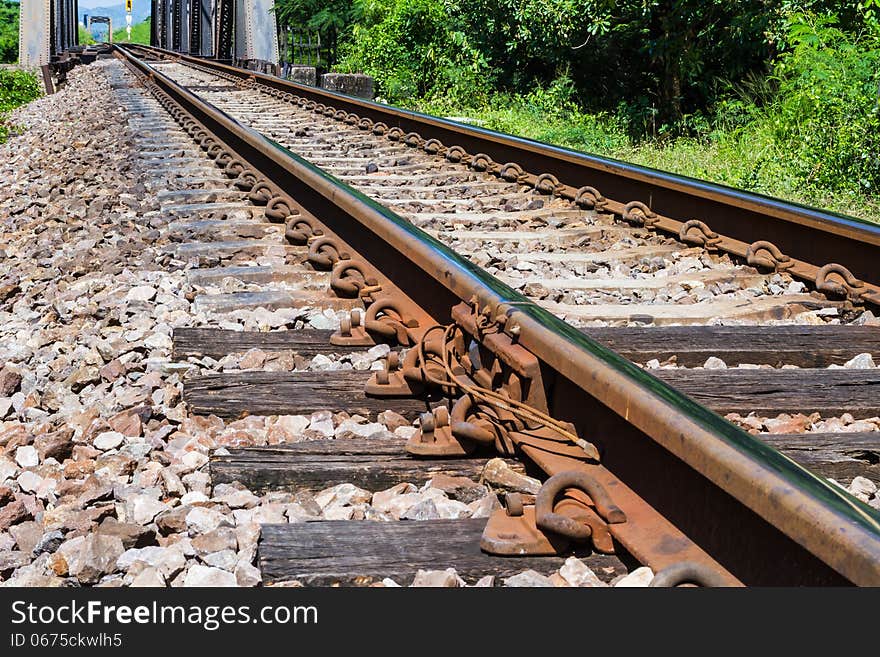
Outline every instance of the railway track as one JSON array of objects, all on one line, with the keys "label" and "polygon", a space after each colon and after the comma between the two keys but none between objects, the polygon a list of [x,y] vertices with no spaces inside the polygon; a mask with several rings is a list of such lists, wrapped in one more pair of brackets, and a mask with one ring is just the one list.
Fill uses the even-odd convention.
[{"label": "railway track", "polygon": [[[770,462],[789,487],[797,479],[826,511],[848,513],[870,533],[876,530],[876,513],[844,496],[766,448],[767,443],[790,451],[797,439],[758,441],[718,420],[677,392],[683,389],[716,411],[733,413],[743,425],[764,428],[849,422],[872,445],[876,412],[870,400],[877,372],[853,368],[869,363],[876,327],[845,325],[873,304],[876,288],[837,264],[827,267],[791,258],[766,240],[753,241],[742,255],[704,223],[682,222],[677,240],[657,231],[658,215],[645,203],[614,204],[592,187],[573,194],[558,175],[531,178],[521,165],[494,166],[491,155],[470,156],[415,133],[392,128],[348,111],[271,87],[255,77],[174,57],[151,65],[175,100],[202,105],[193,115],[201,124],[192,132],[226,123],[233,131],[224,143],[233,151],[221,161],[238,180],[251,162],[284,159],[289,173],[252,169],[244,187],[265,174],[267,214],[286,227],[287,241],[309,246],[311,265],[332,269],[331,286],[338,294],[359,296],[366,308],[365,331],[354,312],[331,341],[371,345],[373,336],[409,350],[368,380],[354,377],[352,391],[363,385],[378,398],[422,393],[432,387],[448,395],[450,403],[421,418],[420,430],[406,446],[411,454],[439,457],[470,455],[477,444],[492,445],[504,455],[522,455],[552,478],[539,501],[543,533],[554,522],[565,524],[571,541],[577,531],[559,510],[593,526],[593,550],[608,551],[610,540],[622,554],[657,570],[693,563],[727,583],[835,581],[813,557],[785,558],[791,569],[774,564],[772,576],[745,551],[759,540],[777,546],[786,542],[777,532],[797,534],[796,542],[814,549],[829,537],[800,507],[789,519],[771,519],[777,499],[795,499],[762,471]],[[482,537],[484,551],[556,553],[535,528],[531,498],[515,494],[491,519]],[[204,411],[249,411],[256,401],[223,398],[224,380],[199,382],[206,389],[190,398],[193,411],[211,391],[223,397],[219,404],[205,403]],[[754,531],[737,528],[735,545],[719,527],[707,528],[712,511],[762,515]],[[280,459],[252,453],[231,457],[226,465],[242,479]],[[602,329],[588,325],[667,323],[716,325],[708,328],[675,327],[645,339],[646,330]],[[596,342],[610,343],[678,389],[643,375]],[[256,393],[291,380],[270,376],[236,384]],[[668,421],[658,420],[659,407],[636,401],[643,394],[677,406]],[[326,218],[341,207],[374,233]],[[666,468],[698,487],[670,493]],[[759,336],[797,347],[754,349]],[[203,335],[180,353],[196,353],[217,336]],[[324,170],[382,205],[340,189]],[[737,460],[751,451],[742,482],[734,483]],[[735,451],[713,464],[708,454],[720,444]],[[595,360],[578,370],[573,343]],[[822,271],[836,276],[812,280],[819,292],[797,279]],[[749,322],[782,326],[734,329],[717,325]],[[695,510],[693,490],[700,490],[709,504]],[[867,251],[877,236],[867,229],[861,237]],[[615,491],[616,508],[597,487]],[[258,136],[228,122],[229,117],[259,132]],[[622,371],[634,378],[613,390]],[[860,549],[876,550],[875,538],[866,538]],[[604,380],[597,368],[621,368]],[[690,232],[696,228],[705,243],[696,246]],[[838,340],[847,345],[841,352],[827,347]],[[868,475],[872,466],[869,449],[863,464]],[[833,377],[843,390],[835,403]],[[568,322],[555,323],[544,310]],[[708,484],[715,477],[728,485]]]},{"label": "railway track", "polygon": [[[879,449],[877,327],[870,312],[879,299],[869,262],[879,240],[869,227],[758,198],[730,199],[717,189],[695,191],[680,180],[651,180],[642,171],[632,180],[598,165],[591,178],[574,156],[420,117],[149,49],[130,49],[107,71],[127,112],[151,210],[143,217],[156,232],[157,262],[191,304],[187,322],[173,324],[173,357],[183,372],[189,432],[208,431],[212,487],[227,497],[256,490],[279,503],[233,512],[263,525],[259,559],[263,582],[370,583],[389,576],[402,583],[452,565],[468,581],[531,569],[565,579],[612,580],[646,565],[662,581],[733,585],[877,583],[880,579],[880,531],[874,491]],[[232,502],[187,499],[213,511]],[[749,213],[766,218],[758,235]],[[827,480],[843,481],[860,500]],[[794,227],[792,243],[779,226]]]}]

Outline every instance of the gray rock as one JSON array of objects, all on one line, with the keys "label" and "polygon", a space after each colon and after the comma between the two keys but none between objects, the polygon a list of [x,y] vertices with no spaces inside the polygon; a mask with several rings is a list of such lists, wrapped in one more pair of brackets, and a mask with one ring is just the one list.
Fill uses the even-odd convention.
[{"label": "gray rock", "polygon": [[501,505],[496,494],[490,493],[479,499],[467,505],[472,518],[488,518],[497,509],[501,508]]},{"label": "gray rock", "polygon": [[236,567],[238,560],[237,553],[233,550],[228,549],[204,555],[201,557],[205,564],[218,568],[232,572]]},{"label": "gray rock", "polygon": [[329,505],[346,506],[369,502],[372,496],[370,492],[357,487],[349,483],[344,483],[321,491],[315,495],[315,501],[322,509],[326,509]]},{"label": "gray rock", "polygon": [[233,573],[217,568],[199,565],[197,564],[190,567],[186,574],[183,586],[188,587],[236,587],[238,584],[236,577]]},{"label": "gray rock", "polygon": [[9,533],[5,532],[0,532],[0,551],[12,551],[16,546],[16,540]]},{"label": "gray rock", "polygon": [[186,521],[186,517],[193,508],[183,505],[162,513],[155,517],[155,522],[160,531],[165,535],[184,532],[187,528]]},{"label": "gray rock", "polygon": [[98,534],[91,534],[85,538],[81,548],[82,552],[75,568],[70,568],[70,574],[76,577],[81,584],[96,584],[104,575],[112,573],[115,569],[117,561],[124,551],[122,541],[117,537]]},{"label": "gray rock", "polygon": [[0,483],[15,476],[19,469],[16,463],[6,457],[0,456]]},{"label": "gray rock", "polygon": [[260,537],[260,525],[252,522],[247,524],[239,524],[236,528],[236,535],[239,553],[239,562],[247,561],[252,562],[256,556],[258,542]]},{"label": "gray rock", "polygon": [[853,324],[858,325],[880,325],[880,318],[875,317],[873,313],[869,310],[863,312],[860,316],[853,321]]},{"label": "gray rock", "polygon": [[382,423],[360,423],[353,420],[345,420],[339,424],[334,431],[334,435],[338,438],[350,438],[352,437],[359,438],[390,439],[392,435]]},{"label": "gray rock", "polygon": [[15,460],[21,468],[25,468],[36,467],[39,463],[39,456],[37,450],[33,446],[27,445],[16,448]]},{"label": "gray rock", "polygon": [[26,553],[31,554],[42,538],[44,531],[41,523],[34,521],[26,521],[10,527],[9,532],[15,539],[18,550]]},{"label": "gray rock", "polygon": [[513,492],[521,492],[533,494],[537,494],[541,486],[541,482],[535,479],[519,473],[511,469],[509,465],[501,458],[493,458],[486,465],[482,473],[481,480],[494,487]]},{"label": "gray rock", "polygon": [[192,546],[198,554],[203,555],[226,550],[237,550],[237,542],[236,531],[230,527],[220,527],[212,531],[197,536],[192,539]]},{"label": "gray rock", "polygon": [[614,584],[615,587],[647,587],[653,579],[654,575],[653,571],[648,567],[643,566],[636,569],[619,579]]},{"label": "gray rock", "polygon": [[188,488],[190,492],[200,492],[209,496],[210,484],[210,476],[207,472],[197,471],[198,472],[193,472],[182,477],[182,481]]},{"label": "gray rock", "polygon": [[24,502],[19,498],[0,507],[0,531],[8,530],[11,526],[28,519],[32,517],[31,513]]},{"label": "gray rock", "polygon": [[155,531],[147,527],[134,523],[130,523],[120,522],[114,518],[108,517],[101,523],[96,533],[111,536],[115,536],[120,539],[126,549],[141,547],[151,544],[155,541]]},{"label": "gray rock", "polygon": [[222,513],[216,510],[202,507],[194,507],[186,516],[186,524],[188,531],[192,534],[203,534],[214,530],[222,526],[233,526],[233,522]]},{"label": "gray rock", "polygon": [[413,587],[437,587],[452,588],[465,585],[454,568],[448,568],[445,570],[418,570],[411,585]]},{"label": "gray rock", "polygon": [[507,578],[503,580],[504,586],[509,587],[553,587],[554,585],[551,579],[533,570],[528,570],[518,574]]},{"label": "gray rock", "polygon": [[211,499],[204,493],[199,491],[193,491],[183,495],[180,500],[180,503],[184,505],[197,506],[202,505]]},{"label": "gray rock", "polygon": [[37,436],[34,441],[34,446],[37,450],[40,458],[44,460],[51,457],[61,462],[70,456],[74,447],[72,439],[73,435],[73,430],[63,430]]},{"label": "gray rock", "polygon": [[31,471],[23,471],[16,480],[22,491],[31,493],[35,492],[43,482],[43,478]]},{"label": "gray rock", "polygon": [[559,571],[560,576],[570,585],[576,587],[607,587],[590,568],[579,559],[572,556],[567,559]]},{"label": "gray rock", "polygon": [[399,518],[409,520],[428,520],[441,518],[438,508],[433,499],[425,499],[405,511]]},{"label": "gray rock", "polygon": [[126,301],[139,301],[144,302],[152,300],[156,295],[157,291],[155,288],[148,286],[138,286],[130,289],[126,295]]},{"label": "gray rock", "polygon": [[488,493],[486,487],[477,483],[466,477],[455,477],[440,473],[434,476],[427,483],[426,488],[433,488],[441,490],[453,499],[468,504],[480,499]]},{"label": "gray rock", "polygon": [[214,500],[226,504],[230,509],[253,508],[259,504],[259,498],[251,492],[247,490],[237,490],[218,497],[215,490]]},{"label": "gray rock", "polygon": [[877,485],[869,479],[861,476],[857,476],[852,481],[847,490],[852,494],[863,501],[867,502],[871,497],[873,495],[877,493],[878,489]]},{"label": "gray rock", "polygon": [[237,583],[239,587],[251,587],[260,586],[262,582],[261,573],[259,569],[247,562],[240,561],[236,567],[234,573]]},{"label": "gray rock", "polygon": [[412,423],[400,414],[391,410],[387,410],[380,413],[377,417],[377,421],[385,425],[389,431],[393,432],[400,427],[409,427]]},{"label": "gray rock", "polygon": [[2,551],[0,554],[0,574],[8,573],[17,568],[28,565],[31,561],[30,553],[22,551]]},{"label": "gray rock", "polygon": [[37,555],[45,553],[54,553],[64,541],[64,535],[61,531],[53,530],[43,534],[33,549],[34,554]]},{"label": "gray rock", "polygon": [[441,519],[461,519],[471,517],[471,511],[468,505],[458,501],[438,496],[432,500],[438,514]]},{"label": "gray rock", "polygon": [[147,567],[142,570],[131,582],[130,586],[136,588],[142,587],[159,588],[163,588],[167,586],[165,579],[157,568]]},{"label": "gray rock", "polygon": [[133,548],[125,551],[117,561],[117,567],[122,570],[129,570],[135,563],[139,563],[156,568],[168,580],[184,569],[186,562],[183,552],[179,547],[174,546],[170,547],[149,546],[144,548]]},{"label": "gray rock", "polygon": [[127,516],[136,523],[142,525],[146,525],[152,522],[156,516],[168,510],[170,506],[147,495],[135,495],[127,501]]},{"label": "gray rock", "polygon": [[178,476],[170,469],[166,468],[161,471],[161,478],[166,492],[170,495],[182,496],[186,494],[186,488]]},{"label": "gray rock", "polygon": [[105,451],[117,448],[122,444],[125,438],[123,434],[115,431],[109,431],[98,434],[93,441],[93,446],[98,449]]},{"label": "gray rock", "polygon": [[877,367],[870,353],[861,353],[856,356],[845,363],[843,367],[847,369],[872,369]]}]

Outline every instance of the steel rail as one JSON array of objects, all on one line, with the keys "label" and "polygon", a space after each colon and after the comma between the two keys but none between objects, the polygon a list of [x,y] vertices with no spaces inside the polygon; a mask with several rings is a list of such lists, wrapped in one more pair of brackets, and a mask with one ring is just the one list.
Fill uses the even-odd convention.
[{"label": "steel rail", "polygon": [[454,303],[474,297],[503,310],[521,327],[520,342],[559,375],[553,389],[553,415],[576,423],[602,449],[604,465],[717,560],[732,575],[747,584],[880,584],[880,513],[807,470],[533,303],[388,209],[356,191],[247,126],[243,126],[123,48],[118,48],[128,63],[145,74],[238,153],[370,259],[383,264],[383,271],[433,316],[443,317]]},{"label": "steel rail", "polygon": [[777,248],[785,261],[779,263],[789,274],[813,284],[826,278],[823,267],[833,264],[842,265],[865,286],[859,287],[861,301],[880,308],[880,226],[861,219],[608,158],[591,155],[437,117],[364,100],[208,60],[147,46],[136,46],[140,51],[193,64],[289,93],[399,129],[406,134],[416,134],[425,140],[435,139],[447,146],[460,146],[472,154],[489,155],[496,172],[506,163],[518,163],[533,179],[548,172],[572,192],[587,184],[597,189],[610,201],[606,209],[622,216],[629,201],[641,201],[657,216],[650,219],[655,229],[678,235],[687,221],[700,220],[719,236],[714,247],[741,258],[755,258],[754,245],[768,241]]}]

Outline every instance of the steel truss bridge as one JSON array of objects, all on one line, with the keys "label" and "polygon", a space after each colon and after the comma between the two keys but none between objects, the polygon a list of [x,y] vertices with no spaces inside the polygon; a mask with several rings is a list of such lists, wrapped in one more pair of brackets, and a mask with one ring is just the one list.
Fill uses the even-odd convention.
[{"label": "steel truss bridge", "polygon": [[[151,44],[171,51],[228,62],[269,71],[278,64],[278,35],[272,0],[151,0]],[[83,52],[78,37],[78,0],[20,0],[20,65],[31,68],[62,64],[73,54]]]}]

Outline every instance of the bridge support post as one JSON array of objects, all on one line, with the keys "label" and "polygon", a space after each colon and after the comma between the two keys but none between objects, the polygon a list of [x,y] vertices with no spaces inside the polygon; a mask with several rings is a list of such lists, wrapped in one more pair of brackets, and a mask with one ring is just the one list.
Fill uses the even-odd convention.
[{"label": "bridge support post", "polygon": [[236,60],[247,65],[272,68],[267,72],[276,73],[279,59],[277,30],[275,16],[273,10],[273,0],[237,0],[236,7],[234,47]]},{"label": "bridge support post", "polygon": [[48,65],[50,60],[50,46],[51,28],[50,3],[43,0],[21,0],[20,7],[19,62],[23,68],[34,68]]},{"label": "bridge support post", "polygon": [[150,33],[150,46],[158,46],[158,41],[159,25],[161,21],[160,11],[161,7],[161,0],[151,0],[151,10]]},{"label": "bridge support post", "polygon": [[233,37],[235,29],[235,19],[236,13],[234,5],[234,0],[217,0],[216,23],[214,37],[214,46],[213,50],[216,58],[220,60],[232,61],[233,53]]}]

